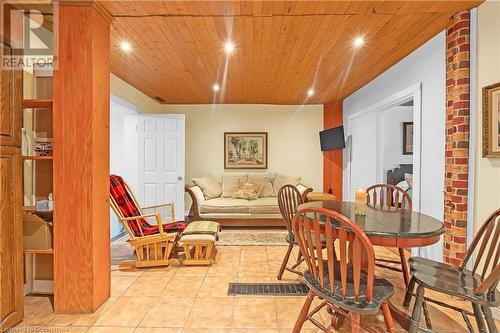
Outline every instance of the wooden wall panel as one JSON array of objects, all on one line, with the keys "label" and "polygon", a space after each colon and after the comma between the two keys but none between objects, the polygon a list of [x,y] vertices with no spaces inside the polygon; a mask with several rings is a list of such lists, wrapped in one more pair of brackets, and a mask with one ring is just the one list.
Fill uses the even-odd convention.
[{"label": "wooden wall panel", "polygon": [[[324,156],[324,169],[323,191],[328,192],[331,190],[338,200],[342,200],[343,172],[343,150],[339,149],[340,150],[335,150],[323,152]],[[343,101],[337,101],[337,102],[326,104],[324,106],[324,128],[327,129],[339,126],[343,124]]]},{"label": "wooden wall panel", "polygon": [[[21,146],[21,130],[22,112],[13,112],[13,110],[20,110],[22,95],[22,70],[12,70],[0,68],[0,145]],[[10,50],[7,46],[3,47],[0,43],[0,54],[5,54],[2,52],[10,52]]]},{"label": "wooden wall panel", "polygon": [[23,316],[23,265],[22,250],[23,246],[22,229],[22,209],[21,164],[20,148],[16,147],[0,146],[0,331],[14,325],[22,320]]},{"label": "wooden wall panel", "polygon": [[54,177],[55,209],[54,213],[55,311],[59,313],[86,313],[95,311],[110,295],[110,268],[109,225],[107,217],[109,213],[109,74],[109,21],[90,3],[71,4],[67,2],[58,5],[58,19],[55,23],[55,36],[59,57],[54,76]]},{"label": "wooden wall panel", "polygon": [[[0,333],[18,323],[23,319],[24,308],[23,289],[23,250],[22,197],[21,126],[22,113],[20,108],[22,95],[22,70],[0,69]],[[1,30],[0,54],[13,53],[12,48],[20,44],[20,38],[23,25],[22,16],[18,13],[11,15],[6,9],[8,5],[2,3],[0,11],[0,21],[5,24]]]}]

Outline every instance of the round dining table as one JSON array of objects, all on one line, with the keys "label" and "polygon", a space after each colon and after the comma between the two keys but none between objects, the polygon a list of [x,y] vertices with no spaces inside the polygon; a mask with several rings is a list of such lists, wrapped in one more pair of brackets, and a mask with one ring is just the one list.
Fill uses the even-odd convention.
[{"label": "round dining table", "polygon": [[[428,246],[437,243],[445,230],[443,223],[435,218],[425,214],[404,209],[397,209],[394,207],[374,207],[367,204],[365,208],[365,215],[359,215],[355,213],[357,205],[353,202],[321,201],[305,203],[299,206],[298,211],[304,208],[317,207],[329,209],[337,212],[348,218],[359,226],[364,232],[374,246],[380,246],[396,248],[408,248]],[[400,324],[402,328],[408,330],[410,323],[410,316],[405,312],[399,309],[391,303],[389,303],[390,309],[394,319]],[[340,314],[334,311],[332,321],[333,326],[339,326],[343,320],[339,319]]]}]

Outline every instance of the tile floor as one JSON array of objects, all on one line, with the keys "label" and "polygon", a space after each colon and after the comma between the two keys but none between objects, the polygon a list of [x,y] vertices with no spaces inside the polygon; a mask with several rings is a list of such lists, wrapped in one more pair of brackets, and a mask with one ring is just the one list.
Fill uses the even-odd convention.
[{"label": "tile floor", "polygon": [[[169,267],[145,269],[121,269],[114,267],[111,274],[111,297],[95,314],[71,315],[53,314],[50,297],[31,296],[25,297],[25,320],[12,331],[19,332],[67,332],[106,333],[118,332],[123,333],[133,332],[140,333],[158,332],[175,333],[244,333],[248,332],[263,333],[286,333],[291,331],[298,313],[304,301],[304,297],[283,297],[227,296],[228,282],[259,282],[274,281],[286,248],[285,246],[220,246],[217,255],[217,263],[210,267],[179,267],[178,263]],[[435,329],[439,332],[466,332],[465,326],[459,314],[430,305],[431,315]],[[382,315],[362,316],[361,322],[362,328],[371,332],[385,332]],[[381,269],[377,274],[386,276],[398,286],[397,294],[393,297],[394,304],[401,304],[404,291],[399,273]],[[130,251],[128,244],[121,244],[113,249],[114,259],[128,256]],[[320,332],[311,324],[306,322],[302,332],[307,333]],[[329,323],[329,315],[323,309],[317,318],[324,323]],[[285,271],[284,281],[295,281],[301,278]],[[393,256],[392,252],[385,249],[376,249],[379,256]],[[349,320],[347,320],[340,332],[350,332]],[[397,326],[398,333],[403,330]]]}]

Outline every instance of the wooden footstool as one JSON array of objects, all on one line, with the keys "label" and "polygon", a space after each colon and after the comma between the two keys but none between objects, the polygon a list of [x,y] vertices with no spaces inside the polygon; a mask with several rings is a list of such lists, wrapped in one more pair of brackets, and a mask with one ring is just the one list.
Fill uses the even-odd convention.
[{"label": "wooden footstool", "polygon": [[181,237],[180,241],[183,243],[185,259],[183,263],[185,265],[210,265],[214,260],[212,257],[212,252],[214,248],[216,239],[215,235],[207,234],[189,234]]}]

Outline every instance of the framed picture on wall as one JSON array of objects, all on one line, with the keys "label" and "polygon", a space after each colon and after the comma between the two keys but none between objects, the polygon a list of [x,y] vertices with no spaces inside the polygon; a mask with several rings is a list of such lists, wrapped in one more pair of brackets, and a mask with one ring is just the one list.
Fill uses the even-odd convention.
[{"label": "framed picture on wall", "polygon": [[267,169],[268,162],[267,153],[267,132],[224,132],[224,169]]},{"label": "framed picture on wall", "polygon": [[403,122],[403,155],[413,155],[413,122]]},{"label": "framed picture on wall", "polygon": [[483,148],[483,157],[500,157],[500,83],[497,83],[483,88],[482,97],[482,124],[483,130],[482,134]]}]

